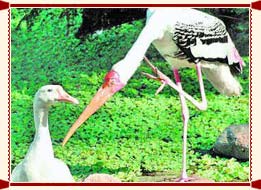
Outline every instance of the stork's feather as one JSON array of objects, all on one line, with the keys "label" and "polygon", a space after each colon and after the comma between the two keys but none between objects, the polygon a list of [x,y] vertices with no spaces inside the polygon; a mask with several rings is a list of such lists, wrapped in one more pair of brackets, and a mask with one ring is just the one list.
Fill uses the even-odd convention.
[{"label": "stork's feather", "polygon": [[213,23],[209,24],[208,22],[206,23],[202,22],[198,22],[191,24],[185,23],[180,21],[175,23],[174,35],[173,39],[180,47],[185,48],[189,48],[193,46],[197,46],[197,40],[199,40],[203,44],[209,45],[213,43],[226,43],[228,42],[228,38],[227,33],[225,26],[220,20],[216,19],[214,19]]},{"label": "stork's feather", "polygon": [[[169,12],[169,17],[174,17],[164,25],[166,29],[173,34],[173,40],[178,47],[179,48],[179,52],[174,52],[174,54],[179,54],[183,52],[187,58],[188,61],[193,62],[197,62],[201,60],[212,62],[217,62],[225,63],[229,65],[232,73],[237,73],[242,72],[242,67],[244,64],[231,39],[227,31],[224,23],[219,19],[215,17],[200,11],[192,9],[184,9],[180,10],[176,9]],[[153,14],[157,12],[154,8],[153,10],[148,10],[148,15],[147,20],[151,19]],[[155,17],[159,17],[158,22],[165,22],[162,17],[155,15]],[[167,19],[168,14],[164,15],[164,19]],[[182,59],[184,59],[184,55],[182,55]],[[176,12],[175,16],[173,13]]]}]

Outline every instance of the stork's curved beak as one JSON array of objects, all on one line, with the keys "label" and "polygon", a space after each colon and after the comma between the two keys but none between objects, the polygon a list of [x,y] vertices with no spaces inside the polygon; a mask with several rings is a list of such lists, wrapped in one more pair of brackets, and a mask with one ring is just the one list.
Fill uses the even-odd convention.
[{"label": "stork's curved beak", "polygon": [[63,141],[62,146],[64,146],[70,138],[81,125],[92,115],[103,105],[104,105],[106,101],[118,91],[125,86],[120,80],[119,75],[118,73],[112,70],[105,75],[105,77],[103,85],[101,86],[89,104],[84,110],[82,113],[69,130],[66,136]]}]

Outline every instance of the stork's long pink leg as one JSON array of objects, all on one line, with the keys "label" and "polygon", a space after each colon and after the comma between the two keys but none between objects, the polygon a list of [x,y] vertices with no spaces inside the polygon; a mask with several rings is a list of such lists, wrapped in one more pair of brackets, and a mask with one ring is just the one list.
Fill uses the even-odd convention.
[{"label": "stork's long pink leg", "polygon": [[205,93],[204,85],[203,80],[201,69],[201,64],[199,61],[196,65],[197,74],[199,83],[200,90],[201,96],[202,101],[205,105],[207,108],[207,101]]},{"label": "stork's long pink leg", "polygon": [[152,69],[155,74],[159,76],[157,77],[147,73],[141,73],[143,74],[149,78],[160,81],[162,83],[161,87],[157,90],[156,94],[157,94],[163,89],[166,84],[173,88],[174,89],[181,94],[194,105],[200,110],[206,110],[207,108],[207,100],[205,95],[204,86],[203,80],[201,72],[201,65],[199,61],[196,65],[196,66],[199,83],[201,96],[201,102],[200,102],[195,99],[190,95],[178,87],[169,77],[164,74],[156,67],[149,61],[147,57],[143,57],[146,62]]},{"label": "stork's long pink leg", "polygon": [[201,65],[199,61],[196,65],[197,74],[200,88],[201,98],[201,102],[196,101],[192,96],[183,91],[179,74],[177,69],[173,69],[174,76],[176,81],[176,84],[169,79],[166,75],[161,72],[145,57],[145,60],[152,69],[155,74],[159,76],[157,77],[147,73],[142,73],[144,74],[149,78],[160,81],[162,84],[160,88],[158,89],[156,94],[162,90],[166,84],[170,86],[175,89],[179,93],[181,104],[182,109],[183,127],[183,143],[182,164],[182,170],[181,177],[177,180],[180,182],[186,182],[192,179],[187,176],[186,168],[187,136],[187,132],[189,117],[189,110],[186,103],[186,99],[188,100],[199,109],[204,111],[207,107],[207,101],[205,93],[203,80],[201,70]]},{"label": "stork's long pink leg", "polygon": [[[186,101],[185,97],[180,93],[179,93],[181,105],[182,110],[183,128],[183,141],[182,164],[182,171],[181,176],[178,181],[181,182],[185,182],[189,180],[188,175],[187,177],[186,166],[186,161],[187,143],[187,130],[189,118],[189,110]],[[182,87],[180,77],[177,69],[174,68],[173,71],[177,86],[182,90]]]},{"label": "stork's long pink leg", "polygon": [[[189,117],[189,110],[186,101],[186,99],[182,93],[179,93],[182,111],[183,125],[183,146],[182,151],[183,149],[182,156],[182,170],[181,177],[177,180],[180,182],[186,182],[190,180],[190,179],[187,174],[186,169],[186,161],[187,143],[187,133]],[[201,96],[203,101],[205,100],[206,102],[206,99],[203,81],[201,70],[201,66],[199,62],[196,66],[197,74],[199,82]],[[180,77],[177,69],[174,68],[173,71],[176,82],[176,85],[181,89],[179,90],[183,90],[182,87]]]}]

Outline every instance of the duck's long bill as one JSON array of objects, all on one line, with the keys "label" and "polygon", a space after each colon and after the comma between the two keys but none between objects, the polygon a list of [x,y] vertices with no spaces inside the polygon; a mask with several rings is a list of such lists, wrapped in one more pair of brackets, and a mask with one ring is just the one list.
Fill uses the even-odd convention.
[{"label": "duck's long bill", "polygon": [[111,70],[106,76],[104,80],[104,84],[100,87],[96,94],[93,98],[89,104],[84,110],[82,113],[69,130],[69,131],[63,141],[62,145],[64,146],[70,138],[81,125],[93,114],[103,105],[104,105],[107,100],[116,92],[121,89],[124,85],[124,84],[120,82],[118,73],[114,72],[116,71]]}]

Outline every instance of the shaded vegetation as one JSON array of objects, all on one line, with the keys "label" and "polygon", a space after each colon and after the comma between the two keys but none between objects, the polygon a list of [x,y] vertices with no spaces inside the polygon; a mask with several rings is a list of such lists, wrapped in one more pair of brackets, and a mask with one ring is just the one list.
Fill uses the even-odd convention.
[{"label": "shaded vegetation", "polygon": [[75,36],[80,39],[84,40],[88,34],[91,34],[98,30],[101,30],[108,29],[114,26],[117,26],[124,23],[128,23],[136,20],[143,19],[146,17],[146,9],[144,8],[140,9],[122,8],[103,8],[105,9],[97,8],[92,8],[88,9],[83,9],[82,18],[82,23]]},{"label": "shaded vegetation", "polygon": [[[25,155],[33,138],[34,130],[32,103],[33,97],[38,88],[44,85],[52,83],[60,84],[71,94],[80,100],[80,106],[61,104],[54,107],[50,110],[49,122],[52,140],[56,156],[67,163],[75,179],[79,180],[92,173],[107,173],[116,175],[124,181],[137,181],[138,177],[150,172],[172,172],[174,177],[178,177],[181,167],[182,135],[182,125],[180,105],[178,94],[170,88],[165,88],[159,96],[153,96],[159,84],[154,81],[150,81],[141,75],[141,71],[150,72],[150,68],[143,64],[137,71],[126,87],[118,93],[80,128],[65,147],[61,147],[61,143],[68,129],[88,103],[103,81],[104,76],[114,63],[122,59],[137,37],[143,26],[143,22],[135,21],[129,24],[124,24],[89,36],[85,43],[81,44],[74,36],[82,22],[81,9],[75,9],[75,16],[70,18],[70,28],[67,18],[64,14],[65,9],[42,9],[33,19],[33,24],[29,26],[27,21],[19,22],[31,9],[12,9],[12,54],[11,63],[12,79],[11,83],[12,91],[11,99],[12,103],[12,143],[12,168],[18,164]],[[205,85],[209,106],[207,111],[202,112],[197,110],[189,104],[191,117],[188,133],[188,173],[197,175],[219,181],[248,181],[249,167],[249,162],[240,162],[234,159],[230,159],[201,154],[199,150],[210,150],[222,130],[229,125],[247,123],[249,118],[248,103],[249,96],[248,57],[243,58],[248,65],[239,79],[244,89],[242,96],[238,97],[226,97],[219,94],[205,79]],[[185,70],[181,71],[184,89],[195,96],[200,98],[195,70]],[[172,77],[171,71],[162,59],[158,59],[159,55],[152,47],[147,54],[162,71]]]}]

